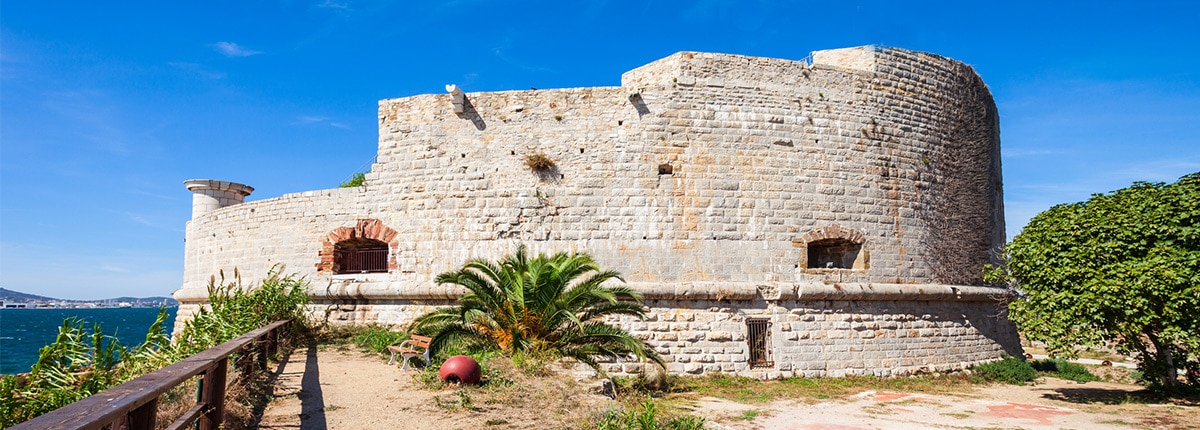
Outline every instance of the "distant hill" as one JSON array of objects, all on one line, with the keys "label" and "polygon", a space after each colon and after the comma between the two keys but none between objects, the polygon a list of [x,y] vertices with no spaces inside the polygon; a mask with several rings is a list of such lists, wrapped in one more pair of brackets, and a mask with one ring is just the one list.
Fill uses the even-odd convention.
[{"label": "distant hill", "polygon": [[69,300],[62,300],[54,298],[24,293],[3,288],[0,288],[0,300],[9,301],[31,302],[40,301],[71,301]]},{"label": "distant hill", "polygon": [[125,302],[137,304],[161,304],[165,302],[167,306],[178,306],[179,303],[173,298],[160,296],[139,298],[131,297],[123,297],[101,300],[75,300],[61,299],[25,293],[4,288],[0,288],[0,300],[6,301],[30,303],[65,302],[72,303],[118,303]]}]

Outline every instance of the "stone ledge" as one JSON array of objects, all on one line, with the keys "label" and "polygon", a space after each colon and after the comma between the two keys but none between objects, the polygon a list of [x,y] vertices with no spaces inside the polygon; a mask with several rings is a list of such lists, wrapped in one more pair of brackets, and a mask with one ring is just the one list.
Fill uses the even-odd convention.
[{"label": "stone ledge", "polygon": [[[971,302],[1011,300],[1015,295],[1012,291],[999,288],[935,284],[821,283],[777,284],[709,282],[685,282],[681,283],[627,283],[649,300],[728,300],[733,301],[762,300],[854,300],[877,301],[958,301]],[[330,280],[326,285],[310,287],[310,295],[315,299],[393,300],[455,300],[467,291],[462,287],[425,283],[411,284],[378,280],[359,279],[355,280]],[[183,296],[184,290],[176,293],[176,299],[184,303],[202,303],[207,301],[207,293]]]}]

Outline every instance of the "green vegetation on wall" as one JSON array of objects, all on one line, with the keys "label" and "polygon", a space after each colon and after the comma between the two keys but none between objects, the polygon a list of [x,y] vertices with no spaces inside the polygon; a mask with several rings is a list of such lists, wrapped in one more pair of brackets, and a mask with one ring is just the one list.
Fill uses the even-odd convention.
[{"label": "green vegetation on wall", "polygon": [[352,175],[350,179],[345,182],[339,184],[339,188],[348,188],[362,186],[365,180],[365,174],[370,172],[359,172]]}]

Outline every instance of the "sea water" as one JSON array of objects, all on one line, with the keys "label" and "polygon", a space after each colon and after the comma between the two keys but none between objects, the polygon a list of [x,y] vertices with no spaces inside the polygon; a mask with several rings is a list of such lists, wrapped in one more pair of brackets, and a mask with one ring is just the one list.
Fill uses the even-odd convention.
[{"label": "sea water", "polygon": [[[37,360],[39,351],[42,347],[54,342],[64,319],[73,317],[85,321],[86,333],[91,334],[93,324],[98,324],[105,335],[115,336],[123,346],[132,347],[144,342],[147,331],[154,322],[160,308],[107,308],[87,309],[42,308],[38,309],[0,309],[0,374],[11,374],[27,372]],[[169,332],[172,328],[177,308],[167,308],[168,318],[164,325],[164,331]]]}]

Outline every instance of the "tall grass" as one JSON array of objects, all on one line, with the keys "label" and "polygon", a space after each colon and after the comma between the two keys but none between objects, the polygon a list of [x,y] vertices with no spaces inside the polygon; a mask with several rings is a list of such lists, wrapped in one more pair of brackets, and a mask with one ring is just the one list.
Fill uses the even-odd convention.
[{"label": "tall grass", "polygon": [[245,288],[236,274],[234,282],[217,281],[215,277],[209,283],[210,306],[202,310],[186,324],[180,337],[172,342],[163,329],[168,315],[165,309],[161,309],[144,342],[131,348],[123,345],[113,336],[105,334],[99,325],[93,325],[89,330],[81,320],[69,318],[64,321],[54,342],[40,349],[38,360],[28,373],[0,377],[0,428],[5,428],[30,419],[158,369],[277,320],[292,319],[294,330],[304,330],[309,326],[304,317],[304,308],[308,300],[307,288],[302,278],[281,275],[276,266],[256,289]]},{"label": "tall grass", "polygon": [[278,265],[267,274],[258,287],[253,289],[244,287],[236,269],[233,282],[225,283],[223,272],[219,282],[215,276],[209,281],[209,306],[203,308],[190,320],[172,345],[186,356],[222,343],[278,320],[293,319],[293,330],[308,328],[304,311],[309,298],[305,280],[293,275],[282,276]]},{"label": "tall grass", "polygon": [[597,430],[698,430],[704,428],[705,418],[687,415],[682,416],[668,417],[659,410],[656,403],[653,399],[649,398],[634,407],[627,409],[609,409],[595,418],[594,425]]}]

